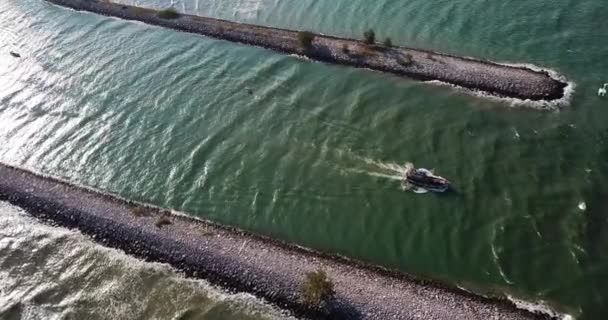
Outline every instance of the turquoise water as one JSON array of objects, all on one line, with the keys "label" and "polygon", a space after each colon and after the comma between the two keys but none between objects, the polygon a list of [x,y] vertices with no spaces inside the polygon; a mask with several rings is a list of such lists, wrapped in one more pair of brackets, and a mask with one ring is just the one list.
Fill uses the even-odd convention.
[{"label": "turquoise water", "polygon": [[[357,38],[365,28],[373,27],[380,38],[391,37],[394,43],[505,62],[524,62],[554,70],[576,84],[570,104],[556,111],[543,111],[479,97],[448,87],[406,80],[374,72],[310,62],[260,49],[59,8],[40,0],[16,1],[4,0],[0,7],[0,160],[141,201],[150,202],[303,245],[442,280],[478,292],[499,291],[527,301],[542,302],[581,319],[604,319],[608,290],[608,216],[606,212],[608,189],[608,100],[597,97],[597,89],[608,80],[608,48],[603,30],[608,29],[608,1],[514,1],[508,2],[392,0],[369,1],[247,0],[174,1],[177,9],[206,16]],[[433,169],[453,182],[455,191],[447,195],[415,194],[402,191],[398,181],[404,162]],[[163,7],[171,1],[123,1],[144,6]],[[15,60],[7,52],[18,51],[24,57]]]}]

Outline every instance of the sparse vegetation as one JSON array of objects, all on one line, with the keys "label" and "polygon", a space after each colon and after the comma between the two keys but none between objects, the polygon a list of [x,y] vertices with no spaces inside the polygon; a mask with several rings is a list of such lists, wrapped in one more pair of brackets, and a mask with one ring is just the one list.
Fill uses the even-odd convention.
[{"label": "sparse vegetation", "polygon": [[375,43],[375,33],[373,29],[370,29],[364,32],[364,42],[369,45],[371,45]]},{"label": "sparse vegetation", "polygon": [[361,56],[365,57],[369,57],[373,56],[377,54],[376,49],[378,49],[374,46],[370,46],[366,45],[364,46],[360,46],[358,52]]},{"label": "sparse vegetation", "polygon": [[307,272],[305,278],[301,286],[301,292],[304,302],[308,305],[315,308],[321,308],[334,296],[334,283],[328,278],[326,273],[322,270]]},{"label": "sparse vegetation", "polygon": [[215,233],[211,230],[210,230],[208,226],[204,226],[201,231],[201,235],[204,236],[213,236]]},{"label": "sparse vegetation", "polygon": [[144,216],[146,213],[146,211],[144,207],[140,206],[134,206],[130,208],[130,212],[133,216],[138,217]]},{"label": "sparse vegetation", "polygon": [[179,17],[179,13],[173,8],[166,8],[168,9],[159,10],[157,14],[158,16],[159,17],[165,19],[175,19]]},{"label": "sparse vegetation", "polygon": [[307,31],[299,31],[297,35],[298,41],[301,47],[305,49],[311,47],[312,43],[315,38],[315,34],[311,32]]},{"label": "sparse vegetation", "polygon": [[130,10],[130,11],[138,15],[151,15],[158,14],[158,12],[152,9],[140,7],[132,7],[128,9]]},{"label": "sparse vegetation", "polygon": [[342,52],[345,54],[349,54],[350,52],[350,50],[347,44],[345,42],[342,46]]},{"label": "sparse vegetation", "polygon": [[393,46],[392,39],[389,37],[387,37],[384,42],[384,46],[387,47],[391,47]]},{"label": "sparse vegetation", "polygon": [[172,224],[172,220],[170,218],[168,214],[164,214],[160,216],[156,219],[155,226],[158,228],[162,228],[163,226]]},{"label": "sparse vegetation", "polygon": [[398,59],[398,63],[403,66],[408,66],[412,64],[413,60],[413,58],[411,54],[407,53],[403,55]]}]

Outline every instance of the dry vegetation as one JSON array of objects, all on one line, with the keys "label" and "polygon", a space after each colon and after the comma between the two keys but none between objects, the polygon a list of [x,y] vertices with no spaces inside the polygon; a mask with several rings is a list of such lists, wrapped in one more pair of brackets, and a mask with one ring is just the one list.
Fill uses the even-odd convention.
[{"label": "dry vegetation", "polygon": [[157,228],[161,228],[166,225],[170,225],[173,223],[169,213],[164,213],[158,217],[155,223],[155,225]]},{"label": "dry vegetation", "polygon": [[316,308],[323,308],[334,295],[334,284],[323,270],[307,272],[305,278],[300,288],[302,297],[305,303],[310,306]]}]

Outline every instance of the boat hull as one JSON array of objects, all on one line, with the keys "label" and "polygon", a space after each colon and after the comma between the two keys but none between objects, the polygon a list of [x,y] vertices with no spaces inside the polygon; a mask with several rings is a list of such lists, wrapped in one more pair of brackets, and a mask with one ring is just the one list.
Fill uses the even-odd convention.
[{"label": "boat hull", "polygon": [[433,185],[423,184],[415,182],[409,181],[411,180],[406,180],[407,182],[408,183],[416,187],[424,189],[430,191],[439,193],[447,191],[449,188],[449,184],[441,185]]},{"label": "boat hull", "polygon": [[417,171],[412,174],[406,174],[405,182],[415,187],[424,189],[429,191],[436,192],[446,192],[449,188],[449,181],[445,178],[433,175],[429,170],[423,169],[414,169]]}]

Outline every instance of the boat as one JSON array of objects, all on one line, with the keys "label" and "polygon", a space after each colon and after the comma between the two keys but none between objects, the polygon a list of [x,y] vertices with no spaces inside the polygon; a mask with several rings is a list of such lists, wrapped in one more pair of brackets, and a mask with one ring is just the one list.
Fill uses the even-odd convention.
[{"label": "boat", "polygon": [[416,168],[412,166],[406,171],[403,183],[407,186],[411,186],[429,191],[436,192],[445,192],[449,187],[449,181],[443,177],[435,175],[429,170],[422,168]]}]

